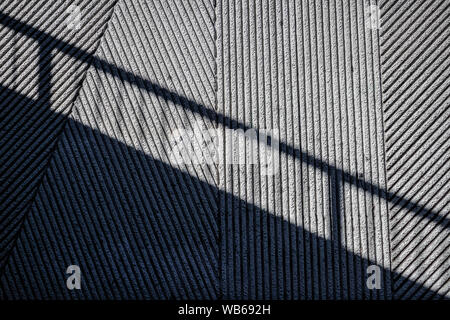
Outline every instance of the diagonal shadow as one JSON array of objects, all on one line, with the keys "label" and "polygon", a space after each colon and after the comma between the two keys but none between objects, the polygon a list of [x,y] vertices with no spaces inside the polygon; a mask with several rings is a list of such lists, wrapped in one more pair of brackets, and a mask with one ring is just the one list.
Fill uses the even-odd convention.
[{"label": "diagonal shadow", "polygon": [[[124,81],[131,83],[139,88],[153,93],[182,107],[209,119],[217,123],[233,129],[241,129],[245,131],[253,128],[227,116],[217,112],[198,103],[160,86],[159,85],[116,66],[73,45],[57,38],[40,30],[0,12],[0,24],[6,26],[39,42],[46,41],[51,41],[56,49],[74,58],[84,60],[89,57],[93,66],[99,70],[119,78]],[[440,217],[440,214],[422,206],[418,203],[401,195],[389,192],[385,188],[375,185],[360,178],[346,171],[333,166],[295,147],[279,141],[280,150],[288,155],[320,170],[327,175],[330,170],[336,172],[342,182],[348,183],[388,201],[393,205],[401,209],[405,209],[431,221],[439,220],[439,225],[450,229],[450,219],[445,217]]]},{"label": "diagonal shadow", "polygon": [[[64,132],[36,201],[35,207],[27,218],[24,229],[2,278],[3,298],[20,297],[25,298],[30,289],[36,299],[68,298],[95,299],[121,298],[126,299],[209,298],[239,299],[244,296],[250,299],[313,299],[317,285],[307,278],[314,268],[326,268],[322,260],[318,266],[307,262],[306,257],[314,256],[309,243],[323,243],[328,247],[340,247],[339,239],[326,239],[288,222],[190,175],[110,137],[79,122],[69,119]],[[235,248],[250,245],[240,237],[234,237],[232,246],[222,243],[212,234],[205,235],[208,217],[216,217],[218,208],[211,207],[198,191],[212,188],[222,197],[245,208],[244,214],[253,216],[253,223],[248,226],[247,239],[260,239],[260,251],[275,246],[277,253],[296,262],[289,275],[299,282],[267,281],[264,274],[271,271],[270,258],[256,261],[248,269],[264,271],[240,275],[244,277],[255,277],[253,293],[236,288],[230,291],[230,283],[236,281],[233,258]],[[368,266],[375,263],[341,247],[345,262],[336,258],[336,264],[327,275],[331,290],[321,297],[327,299],[369,299],[371,295],[365,295],[365,277],[360,279],[341,276],[352,272],[350,265]],[[67,293],[63,270],[74,261],[84,270],[88,270],[86,289],[81,293]],[[389,299],[390,279],[395,276],[411,290],[435,298],[442,298],[438,293],[398,274],[382,268],[383,286],[380,298]],[[283,228],[292,244],[288,249],[283,243],[288,240],[262,234],[264,221]],[[23,103],[33,105],[36,101],[22,95]],[[248,255],[253,254],[262,259],[263,253],[249,249]],[[130,253],[122,258],[124,245]],[[185,235],[181,238],[173,237],[178,231]],[[226,230],[221,229],[221,239],[225,239]],[[33,280],[27,281],[27,274],[34,274]],[[190,219],[183,222],[183,215],[189,215]],[[285,278],[287,271],[277,270]],[[215,253],[220,252],[225,255],[220,259]],[[21,95],[10,89],[8,94]],[[71,190],[69,185],[76,186],[78,191]],[[211,226],[213,233],[218,232],[217,227]],[[112,199],[114,193],[118,193],[118,199]],[[132,192],[140,195],[137,201]],[[352,290],[361,293],[351,296]],[[101,241],[110,243],[106,248]],[[38,248],[47,247],[44,253]],[[23,262],[24,258],[32,260],[27,263]],[[38,255],[42,261],[33,260]],[[231,213],[221,211],[222,216]],[[105,279],[102,272],[111,277]],[[133,208],[132,201],[139,203]],[[334,204],[332,211],[340,206]],[[49,270],[57,270],[51,275]],[[116,227],[107,229],[106,225]]]},{"label": "diagonal shadow", "polygon": [[[48,269],[61,270],[76,257],[85,270],[96,270],[88,279],[88,287],[92,293],[74,293],[74,297],[87,298],[227,298],[275,299],[282,297],[302,299],[315,297],[317,284],[312,283],[308,276],[316,266],[310,265],[306,267],[302,257],[314,255],[300,239],[310,242],[323,243],[328,247],[340,247],[339,239],[324,239],[298,226],[292,225],[264,210],[241,200],[187,174],[76,121],[69,120],[67,124],[70,136],[66,144],[72,146],[65,152],[91,159],[107,154],[102,172],[93,180],[83,177],[84,181],[78,181],[80,188],[88,191],[87,206],[94,199],[104,197],[103,201],[95,205],[85,212],[86,218],[75,217],[72,211],[66,208],[64,202],[55,207],[50,204],[61,202],[57,193],[37,200],[53,209],[54,218],[64,222],[67,228],[89,231],[73,235],[62,245],[54,245],[55,241],[67,238],[61,230],[55,230],[54,226],[62,225],[55,220],[46,224],[46,211],[33,210],[30,220],[41,219],[40,232],[37,239],[27,238],[28,232],[20,240],[12,264],[24,279],[35,270],[20,261],[20,248],[36,249],[52,243],[43,255],[45,262],[38,264],[39,274],[34,277],[39,280],[18,284],[17,292],[27,292],[31,291],[39,298],[67,297],[63,278],[54,280],[61,274],[49,275]],[[297,251],[290,253],[279,239],[270,235],[275,247],[284,250],[283,255],[299,261],[292,270],[303,285],[266,280],[263,274],[255,275],[255,290],[251,293],[235,290],[229,291],[228,282],[236,282],[233,262],[226,259],[234,255],[232,248],[219,248],[214,232],[218,229],[212,223],[217,212],[208,199],[202,199],[194,190],[214,189],[220,197],[227,198],[233,203],[240,203],[246,212],[255,214],[255,221],[267,221],[288,231]],[[185,108],[233,128],[251,129],[242,124],[117,67],[92,55],[92,62],[95,67],[176,103]],[[334,288],[324,296],[329,299],[342,299],[353,298],[348,292],[354,290],[360,292],[356,297],[365,298],[364,279],[347,278],[342,280],[339,274],[354,272],[347,270],[347,265],[367,266],[374,263],[341,247],[344,252],[346,262],[340,262],[329,276]],[[327,166],[336,176],[332,183],[336,189],[341,180],[388,198],[394,197],[383,190],[290,146],[280,142],[280,149],[290,155],[327,172]],[[29,35],[40,42],[50,37],[61,51],[79,59],[89,54],[16,20],[8,18],[17,31]],[[383,268],[384,284],[382,298],[390,297],[390,280],[392,276],[406,282],[409,290],[437,297],[439,293]],[[39,97],[42,101],[40,107],[47,109],[50,117],[65,117],[53,114],[50,109],[49,92],[50,75],[40,62],[39,85]],[[19,106],[34,106],[36,101],[7,88],[0,86],[2,102]],[[107,199],[112,189],[108,185],[129,185],[120,193],[126,201]],[[10,268],[5,274],[4,296],[16,296],[10,290],[13,280]],[[79,163],[73,161],[67,170],[72,172],[71,179],[77,179],[77,175],[82,169]],[[120,165],[123,161],[114,157],[125,153],[133,165]],[[131,191],[139,194],[139,208],[131,208],[135,198],[129,195]],[[92,171],[92,166],[100,163],[86,160],[84,167],[85,172]],[[102,270],[114,277],[112,283],[106,284],[101,281],[109,281],[100,274]],[[339,216],[339,199],[335,198],[333,204],[334,216]],[[242,237],[234,240],[234,247],[245,247],[249,243],[241,243]],[[162,213],[175,216],[174,220],[159,220]],[[153,226],[154,237],[144,237],[148,230],[146,226]],[[258,269],[266,271],[268,261],[263,259]],[[261,248],[269,248],[268,237],[264,238]],[[69,180],[62,181],[56,180],[61,190]],[[167,201],[172,202],[172,208],[161,209]],[[160,200],[153,190],[160,190],[159,195],[170,199]],[[258,223],[248,227],[258,234]],[[182,218],[186,213],[192,217],[183,224]],[[122,246],[127,246],[133,254],[126,255]],[[108,240],[112,243],[107,247],[101,244],[101,240]],[[147,255],[141,247],[146,244],[151,253]],[[104,215],[104,220],[95,222],[96,215]],[[407,208],[410,202],[404,199],[399,201]],[[171,235],[178,232],[185,236],[180,239]],[[159,178],[148,178],[161,175],[166,177],[154,184]],[[62,167],[67,159],[59,155]],[[100,181],[106,181],[97,186],[101,191],[92,189]],[[0,23],[4,24],[5,15],[0,14]],[[216,253],[226,252],[222,260]],[[105,228],[104,224],[117,227],[111,229]],[[41,61],[45,58],[41,49],[40,55]],[[179,194],[178,198],[171,198],[171,194]],[[131,214],[132,218],[126,220],[122,218]],[[31,250],[36,256],[42,253]],[[262,236],[254,234],[253,240]],[[421,209],[417,208],[417,213],[422,214]],[[141,241],[135,234],[143,236]],[[50,286],[43,289],[42,284]],[[112,166],[116,172],[112,174]],[[95,266],[100,261],[101,266]]]},{"label": "diagonal shadow", "polygon": [[[124,299],[147,298],[167,299],[210,298],[240,299],[243,293],[239,289],[232,294],[228,290],[229,284],[219,284],[220,278],[206,275],[224,273],[233,274],[233,262],[228,260],[234,254],[233,247],[221,248],[226,254],[219,266],[219,258],[212,256],[206,261],[193,246],[202,247],[205,253],[220,251],[210,236],[201,235],[197,223],[205,223],[203,215],[207,214],[214,215],[213,208],[203,206],[204,199],[198,199],[195,190],[214,187],[184,172],[131,147],[79,122],[69,119],[46,178],[36,200],[36,207],[29,216],[9,266],[5,271],[2,282],[3,298],[20,296],[31,290],[37,299],[72,298]],[[254,214],[254,224],[247,228],[258,234],[258,221],[268,221],[290,232],[285,235],[296,240],[290,249],[274,237],[276,248],[283,250],[282,254],[297,263],[291,272],[297,275],[298,284],[264,281],[264,274],[248,275],[255,278],[254,294],[247,296],[251,299],[307,299],[313,297],[315,284],[308,286],[306,276],[312,271],[306,269],[305,257],[315,254],[303,242],[324,242],[328,246],[340,245],[337,239],[324,239],[299,226],[293,225],[250,203],[243,203],[247,214]],[[328,274],[332,290],[326,294],[325,299],[349,299],[350,290],[365,291],[365,279],[348,279],[344,284],[340,274],[348,271],[342,261],[335,273]],[[63,271],[50,275],[49,270],[64,270],[69,262],[80,264],[81,270],[86,270],[86,289],[79,293],[67,293]],[[430,289],[383,268],[383,298],[389,298],[390,277],[398,277],[412,290],[430,294]],[[345,249],[346,262],[354,261],[362,266],[374,265],[372,262]],[[135,198],[125,190],[142,194],[141,207],[132,209],[127,203]],[[187,204],[192,219],[182,227],[179,220],[185,212],[176,206]],[[242,203],[241,199],[217,189],[217,193],[233,202]],[[255,234],[247,236],[261,240],[261,248],[270,246],[268,238]],[[269,259],[249,267],[256,269],[269,270]],[[174,205],[163,210],[162,202],[156,198],[160,192],[165,201],[171,201]],[[70,195],[68,182],[84,192]],[[245,247],[250,243],[239,243],[243,239],[239,237],[233,240],[235,247]],[[185,238],[176,238],[169,230],[185,233]],[[32,266],[33,257],[39,255],[42,262]],[[118,199],[106,200],[114,192],[118,192]],[[131,254],[122,259],[124,245]],[[77,210],[90,203],[91,207],[81,213]],[[222,278],[222,281],[235,281],[234,276]],[[128,160],[126,165],[120,165],[122,155]],[[27,282],[27,274],[33,274],[34,281]],[[109,245],[103,248],[101,241],[109,241]],[[325,267],[322,261],[320,266],[309,265],[310,268]],[[27,256],[20,257],[26,247]],[[260,257],[262,252],[250,252]],[[148,232],[148,226],[153,229],[154,234]],[[52,194],[53,188],[61,193]],[[45,253],[38,250],[46,246]],[[89,180],[88,175],[93,175],[95,179]],[[30,259],[27,265],[22,259]],[[273,294],[274,289],[282,295]],[[98,199],[99,203],[92,203],[94,199]],[[77,230],[69,234],[66,230]],[[115,226],[109,229],[104,225]],[[104,278],[102,271],[109,276]]]}]

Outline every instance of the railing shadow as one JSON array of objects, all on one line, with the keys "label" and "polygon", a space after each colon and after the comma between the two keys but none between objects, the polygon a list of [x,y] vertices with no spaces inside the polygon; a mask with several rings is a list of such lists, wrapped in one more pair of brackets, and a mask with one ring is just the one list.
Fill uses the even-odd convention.
[{"label": "railing shadow", "polygon": [[[278,277],[286,280],[286,271],[278,270],[282,275],[272,275],[272,282],[266,279],[272,257],[249,264],[249,276],[254,278],[255,287],[248,292],[241,287],[229,292],[221,282],[236,281],[232,258],[235,248],[249,245],[236,238],[231,246],[218,242],[219,227],[215,224],[219,210],[202,191],[214,187],[182,171],[141,152],[75,120],[69,119],[32,210],[26,221],[9,263],[2,278],[3,298],[30,297],[41,299],[68,298],[95,299],[153,299],[240,298],[244,296],[251,299],[313,299],[320,284],[311,282],[328,280],[329,289],[322,298],[331,299],[351,299],[349,292],[355,291],[354,298],[364,298],[366,275],[360,279],[343,277],[347,272],[344,261],[327,270],[327,279],[309,279],[313,268],[328,268],[322,260],[318,266],[305,261],[314,254],[307,243],[302,243],[302,239],[311,242],[321,242],[330,247],[340,246],[336,239],[324,239],[298,226],[293,225],[252,204],[242,203],[246,214],[254,214],[254,223],[246,230],[255,230],[247,238],[259,239],[259,249],[267,251],[271,244],[277,248],[276,252],[268,252],[269,255],[281,254],[294,264],[290,271],[291,282],[277,281]],[[85,289],[79,292],[69,292],[65,287],[65,268],[70,264],[78,264],[84,272]],[[382,268],[383,277],[381,298],[390,298],[390,277],[395,276],[407,283],[411,290],[430,295],[429,288]],[[285,229],[292,242],[291,251],[272,235],[270,244],[268,235],[263,235],[258,221],[268,221]],[[346,261],[353,261],[362,266],[372,266],[373,262],[345,250]],[[231,194],[221,194],[233,202],[243,202]],[[262,258],[261,253],[252,252]],[[258,274],[256,270],[265,271]],[[245,282],[252,279],[241,279]]]},{"label": "railing shadow", "polygon": [[[101,71],[119,78],[123,81],[131,83],[139,88],[153,93],[180,106],[220,124],[227,126],[234,129],[241,129],[245,131],[252,128],[234,119],[228,117],[187,98],[160,86],[159,85],[114,65],[79,48],[71,44],[56,38],[40,30],[28,25],[5,14],[0,11],[0,24],[8,27],[37,41],[51,41],[53,47],[73,58],[84,60],[88,57],[92,64],[96,68]],[[450,228],[449,224],[450,220],[445,217],[439,218],[439,213],[425,208],[411,200],[400,195],[391,193],[381,186],[377,186],[347,172],[341,169],[335,167],[299,149],[280,141],[279,144],[280,150],[293,157],[314,167],[327,173],[325,168],[335,171],[341,178],[341,180],[365,191],[367,191],[394,204],[398,207],[403,208],[422,217],[434,221],[437,217],[440,220],[439,225]]]},{"label": "railing shadow", "polygon": [[[317,297],[328,299],[368,298],[365,277],[345,277],[351,270],[347,270],[345,260],[329,268],[320,260],[318,265],[305,261],[315,254],[301,239],[334,248],[341,246],[338,233],[331,239],[325,239],[242,200],[230,194],[224,194],[217,188],[79,122],[69,119],[30,214],[24,222],[25,214],[15,215],[9,212],[23,207],[16,201],[20,190],[10,194],[9,185],[15,176],[21,178],[13,183],[26,183],[29,177],[14,173],[14,159],[8,159],[2,169],[0,190],[3,198],[11,202],[2,202],[0,221],[0,263],[5,264],[11,249],[12,256],[2,275],[2,298],[34,298],[38,299],[67,298],[104,299],[112,298],[133,299],[241,298],[260,299],[311,299]],[[90,59],[94,67],[210,119],[237,129],[247,130],[249,127],[111,64],[41,31],[0,13],[0,23],[39,42],[50,41],[55,48],[75,58]],[[51,80],[42,47],[40,51],[39,94],[39,106],[36,101],[5,87],[0,87],[1,105],[0,115],[2,147],[8,137],[33,126],[35,108],[42,110],[51,121],[62,124],[66,122],[66,117],[51,111],[49,93]],[[237,280],[234,262],[229,260],[235,253],[234,249],[245,247],[248,243],[240,243],[242,238],[236,238],[232,246],[221,243],[224,231],[219,225],[221,209],[204,190],[214,190],[214,197],[227,198],[232,202],[241,203],[245,214],[253,213],[255,224],[247,227],[255,232],[246,238],[259,239],[259,250],[266,250],[265,259],[248,263],[249,279]],[[321,170],[327,168],[336,175],[332,180],[336,189],[343,181],[390,201],[394,200],[409,210],[426,218],[439,216],[413,203],[330,165],[296,148],[280,142],[280,149],[289,155]],[[410,291],[420,292],[428,297],[439,297],[438,293],[382,267],[383,285],[379,298],[391,298],[390,279],[396,277],[407,283]],[[69,292],[65,286],[65,268],[71,264],[78,264],[85,272],[86,290]],[[283,244],[286,240],[269,234],[263,235],[258,221],[267,221],[287,231],[295,252],[288,251]],[[276,270],[284,274],[267,275],[274,270],[269,265],[277,253],[292,262],[289,271]],[[47,161],[55,145],[49,144],[42,157],[42,150],[27,150],[25,162]],[[341,247],[345,254],[345,259],[358,266],[368,266],[374,263]],[[327,269],[327,279],[311,279],[314,268]],[[14,249],[9,236],[18,232],[23,222],[24,226]],[[338,196],[333,201],[333,216],[339,217],[339,200]],[[11,116],[28,112],[31,116],[19,117],[20,121],[7,121]],[[324,285],[315,282],[328,281],[326,293],[316,291]],[[41,129],[42,138],[51,136],[48,127]],[[39,166],[36,177],[43,174],[47,166]],[[277,252],[267,252],[269,245],[276,248]],[[231,291],[229,282],[239,283]],[[241,287],[242,281],[254,284]],[[37,178],[34,183],[36,188],[41,180]],[[4,157],[9,152],[3,147]],[[447,218],[442,224],[448,226]]]}]

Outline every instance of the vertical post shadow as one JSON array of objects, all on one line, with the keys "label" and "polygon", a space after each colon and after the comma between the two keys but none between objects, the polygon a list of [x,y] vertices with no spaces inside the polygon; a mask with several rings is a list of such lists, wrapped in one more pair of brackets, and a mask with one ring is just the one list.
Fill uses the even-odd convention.
[{"label": "vertical post shadow", "polygon": [[[38,196],[36,206],[25,223],[26,232],[21,235],[10,266],[3,276],[4,296],[25,295],[31,290],[37,298],[69,297],[64,287],[53,283],[55,276],[59,284],[65,284],[61,274],[52,275],[50,270],[63,270],[68,261],[77,260],[84,270],[91,270],[86,274],[87,290],[76,298],[116,298],[131,299],[138,298],[219,299],[218,268],[218,253],[220,249],[216,235],[218,231],[213,224],[218,208],[209,206],[209,200],[204,198],[201,191],[215,187],[81,123],[51,112],[51,74],[48,70],[48,56],[43,47],[39,48],[39,107],[67,126]],[[341,247],[341,186],[345,181],[366,190],[380,190],[379,188],[327,164],[293,147],[280,143],[282,150],[322,170],[327,166],[334,172],[330,179],[332,211],[332,239],[326,239],[288,222],[263,209],[217,189],[218,199],[225,198],[226,202],[244,208],[242,214],[255,213],[255,221],[270,221],[268,225],[276,225],[299,234],[305,234],[312,242],[321,243],[343,251],[333,284],[337,299],[347,299],[344,293],[349,280],[348,274],[341,278],[341,265],[350,260],[359,265],[369,265],[373,263]],[[177,103],[183,107],[231,126],[246,129],[245,125],[228,118],[114,66],[109,65],[104,71],[111,70],[122,79],[133,79],[133,83]],[[273,248],[285,255],[291,255],[275,233],[275,228],[268,227],[262,235],[252,234],[253,239],[258,239],[266,257],[276,254],[268,249]],[[22,111],[17,109],[25,104],[31,110],[37,102],[1,86],[2,95],[13,115]],[[275,287],[269,271],[257,275],[265,279],[256,282],[263,285],[257,289],[267,297],[275,298],[288,289],[281,281]],[[312,256],[311,250],[300,243],[295,243],[301,256]],[[15,272],[28,281],[31,273],[37,282],[16,283]],[[394,274],[416,290],[422,290],[422,285]],[[226,271],[240,284],[233,267]],[[234,294],[220,298],[240,299],[239,290]],[[58,42],[56,48],[66,48],[69,44]],[[257,222],[248,228],[259,232]],[[234,239],[234,246],[241,247],[240,239]],[[20,121],[13,121],[16,126],[24,126]],[[98,59],[94,57],[94,65],[100,65]],[[9,218],[3,216],[0,225]],[[245,292],[251,300],[257,298]],[[311,281],[303,277],[300,282]],[[391,271],[383,269],[383,275]],[[237,220],[246,219],[240,215]],[[234,255],[235,251],[224,253]],[[16,131],[20,128],[9,128]]]}]

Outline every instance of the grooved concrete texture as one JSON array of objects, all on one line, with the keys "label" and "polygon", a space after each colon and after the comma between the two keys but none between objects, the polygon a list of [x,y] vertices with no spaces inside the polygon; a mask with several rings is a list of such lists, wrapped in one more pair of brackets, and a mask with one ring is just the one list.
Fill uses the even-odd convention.
[{"label": "grooved concrete texture", "polygon": [[[381,92],[377,30],[367,28],[367,1],[280,1],[250,2],[220,1],[217,9],[218,55],[218,111],[236,122],[224,122],[225,127],[240,128],[279,129],[279,170],[275,176],[264,176],[257,166],[228,166],[221,176],[225,197],[222,201],[221,237],[222,241],[222,285],[227,298],[276,299],[390,299],[389,231],[386,201],[380,189],[385,186]],[[366,287],[367,266],[376,264],[382,268],[382,289],[370,292]]]},{"label": "grooved concrete texture", "polygon": [[[449,154],[448,1],[358,1],[280,0],[243,1],[122,0],[116,1],[75,2],[82,8],[81,30],[66,29],[68,2],[61,1],[53,6],[40,1],[3,1],[0,5],[0,135],[0,299],[424,299],[449,298]],[[178,164],[172,157],[186,142],[196,144],[195,157],[206,154],[209,141],[197,134],[215,128],[222,134],[224,164]],[[257,158],[267,160],[265,150],[275,150],[272,165],[234,164],[228,156],[245,150],[226,134],[231,129],[261,133]],[[66,289],[66,268],[74,263],[82,269],[82,291]],[[381,271],[381,289],[368,290],[367,268],[374,265]],[[374,15],[378,7],[382,13],[381,32]]]},{"label": "grooved concrete texture", "polygon": [[[38,187],[48,163],[49,158],[63,127],[65,117],[69,114],[91,56],[95,50],[114,5],[114,1],[1,1],[0,7],[0,193],[0,271],[4,267],[10,250],[13,246],[24,219],[29,210]],[[79,29],[69,29],[66,22],[70,14],[69,8],[71,4],[78,5],[82,12],[82,22]]]},{"label": "grooved concrete texture", "polygon": [[[394,278],[393,286],[396,299],[427,299],[443,297],[450,297],[450,149],[450,5],[450,1],[414,1],[398,2],[384,1],[382,9],[383,26],[381,39],[384,107],[388,185],[391,194],[389,208],[391,223],[392,253],[392,269],[403,278]],[[410,279],[417,284],[405,283],[404,278]]]},{"label": "grooved concrete texture", "polygon": [[[198,112],[196,103],[214,108],[214,7],[210,1],[187,2],[180,1],[119,1],[99,47],[42,185],[2,279],[3,298],[25,298],[140,299],[197,298],[214,299],[218,297],[217,190],[214,184],[215,175],[206,170],[197,172],[191,167],[190,175],[168,163],[170,133],[177,128],[188,127],[195,121],[201,121],[206,127],[211,126]],[[73,263],[84,270],[83,290],[68,291],[65,286],[65,269]],[[201,180],[212,180],[211,185]]]}]

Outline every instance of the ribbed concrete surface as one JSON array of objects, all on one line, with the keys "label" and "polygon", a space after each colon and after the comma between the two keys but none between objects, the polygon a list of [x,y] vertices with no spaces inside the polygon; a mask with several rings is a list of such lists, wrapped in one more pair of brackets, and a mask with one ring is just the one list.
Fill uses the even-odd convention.
[{"label": "ribbed concrete surface", "polygon": [[[0,30],[1,105],[0,130],[0,264],[7,262],[0,279],[0,299],[390,299],[446,298],[449,290],[448,171],[448,86],[448,1],[382,2],[382,32],[374,28],[371,14],[379,1],[264,0],[260,1],[167,0],[147,1],[120,0],[89,4],[81,1],[82,15],[80,31],[66,31],[66,5],[51,7],[12,1],[1,3]],[[263,148],[279,146],[274,176],[260,165],[223,163],[207,165],[187,165],[174,162],[172,156],[190,135],[203,153],[208,142],[193,133],[214,127],[224,133],[229,129],[276,129],[278,133]],[[74,263],[82,269],[82,290],[66,289],[66,268]],[[367,266],[380,266],[382,279],[380,290],[367,289]],[[225,143],[224,156],[237,151]],[[91,68],[85,73],[87,60],[91,59]]]},{"label": "ribbed concrete surface", "polygon": [[393,286],[396,299],[424,299],[450,297],[450,200],[449,196],[450,184],[450,58],[450,1],[408,1],[404,2],[384,1],[382,10],[383,14],[382,46],[383,82],[386,140],[386,151],[388,184],[391,194],[389,207],[391,227],[393,271],[415,282],[415,284],[405,283],[404,279],[395,277]]},{"label": "ribbed concrete surface", "polygon": [[[228,166],[222,177],[223,188],[240,201],[233,202],[229,194],[223,201],[221,226],[222,250],[222,286],[227,298],[304,299],[353,299],[390,298],[389,239],[386,202],[379,191],[385,184],[383,149],[382,115],[377,32],[367,28],[366,1],[325,2],[321,1],[267,1],[244,3],[237,1],[224,1],[218,4],[218,103],[220,112],[236,122],[225,121],[225,126],[235,128],[280,129],[280,170],[276,176],[262,176],[258,166]],[[382,289],[371,293],[366,289],[367,267],[373,264],[383,268]]]},{"label": "ribbed concrete surface", "polygon": [[[182,168],[171,167],[168,163],[169,141],[171,131],[178,127],[188,127],[197,120],[208,126],[199,114],[188,110],[196,107],[195,100],[211,109],[214,104],[214,6],[208,1],[192,3],[181,1],[120,1],[115,8],[114,13],[83,86],[69,121],[9,264],[2,279],[3,298],[116,298],[138,299],[197,298],[213,299],[218,297],[217,194],[214,183],[216,176],[207,171],[198,171],[204,176],[197,178],[195,168],[191,167],[191,175],[184,173]],[[70,292],[65,287],[65,269],[72,264],[78,264],[84,272],[83,290]],[[213,185],[202,183],[206,179],[213,179]]]},{"label": "ribbed concrete surface", "polygon": [[[69,113],[86,70],[90,55],[94,52],[111,12],[115,1],[2,1],[0,5],[0,77],[1,81],[0,96],[0,270],[4,265],[26,214],[30,210],[30,206],[47,165],[49,157],[61,132],[66,115]],[[68,29],[66,21],[69,16],[68,8],[71,4],[78,5],[82,12],[82,22],[79,29]]]}]

